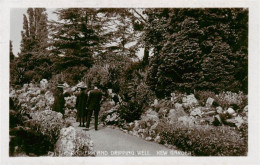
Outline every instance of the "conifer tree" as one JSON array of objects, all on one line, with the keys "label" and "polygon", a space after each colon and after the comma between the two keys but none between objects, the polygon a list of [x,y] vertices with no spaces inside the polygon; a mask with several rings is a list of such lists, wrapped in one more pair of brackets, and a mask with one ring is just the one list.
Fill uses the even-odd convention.
[{"label": "conifer tree", "polygon": [[46,9],[44,8],[28,8],[27,13],[27,15],[23,14],[23,29],[21,33],[22,37],[21,46],[21,55],[28,53],[30,53],[36,55],[42,55],[46,54],[48,45],[48,33],[47,20],[47,16]]},{"label": "conifer tree", "polygon": [[10,40],[9,45],[9,49],[10,59],[10,63],[14,58],[13,49],[13,45],[11,40]]}]

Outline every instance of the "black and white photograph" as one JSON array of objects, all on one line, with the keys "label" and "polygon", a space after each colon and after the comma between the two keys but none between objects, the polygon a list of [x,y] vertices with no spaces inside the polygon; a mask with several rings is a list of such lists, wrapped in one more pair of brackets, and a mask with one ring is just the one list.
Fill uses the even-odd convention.
[{"label": "black and white photograph", "polygon": [[[252,115],[250,98],[253,91],[249,84],[249,78],[257,76],[250,73],[249,64],[250,55],[249,50],[251,40],[249,38],[250,27],[249,20],[251,11],[249,6],[219,7],[176,7],[172,4],[167,7],[117,7],[90,7],[86,6],[76,7],[40,7],[33,5],[24,7],[11,7],[9,23],[10,31],[8,43],[8,55],[4,54],[8,61],[8,94],[5,98],[7,105],[5,120],[2,124],[8,127],[6,150],[8,159],[33,157],[40,158],[60,157],[64,159],[79,157],[86,162],[91,158],[99,159],[120,157],[121,161],[127,158],[176,158],[218,157],[246,158],[257,153],[249,152],[249,137],[253,131],[249,130],[249,126],[256,124],[248,114]],[[259,115],[257,111],[254,120]]]}]

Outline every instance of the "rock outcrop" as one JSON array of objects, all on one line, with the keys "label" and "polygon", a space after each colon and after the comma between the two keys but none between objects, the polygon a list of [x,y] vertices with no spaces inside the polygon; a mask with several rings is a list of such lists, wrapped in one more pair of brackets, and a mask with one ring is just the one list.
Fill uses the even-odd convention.
[{"label": "rock outcrop", "polygon": [[82,131],[76,131],[74,127],[70,126],[71,127],[61,129],[59,138],[55,146],[54,155],[55,156],[63,157],[68,156],[68,157],[73,156],[94,156],[93,145],[93,143],[87,134],[81,130]]}]

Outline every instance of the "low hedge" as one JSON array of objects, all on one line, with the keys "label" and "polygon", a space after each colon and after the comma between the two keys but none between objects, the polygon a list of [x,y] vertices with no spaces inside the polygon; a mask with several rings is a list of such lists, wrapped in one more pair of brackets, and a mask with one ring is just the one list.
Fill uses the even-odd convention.
[{"label": "low hedge", "polygon": [[218,127],[206,125],[185,125],[180,123],[170,124],[172,125],[163,123],[158,127],[162,130],[160,134],[162,138],[161,141],[162,144],[165,143],[174,145],[184,151],[190,152],[192,155],[199,156],[243,156],[247,155],[247,145],[244,138],[238,131],[233,128],[228,127],[224,126]]}]

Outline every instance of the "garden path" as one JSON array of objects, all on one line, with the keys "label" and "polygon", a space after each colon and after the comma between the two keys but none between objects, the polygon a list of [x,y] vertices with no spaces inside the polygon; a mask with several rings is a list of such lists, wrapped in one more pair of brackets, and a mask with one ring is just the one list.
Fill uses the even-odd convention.
[{"label": "garden path", "polygon": [[94,143],[94,151],[95,151],[97,155],[95,156],[184,156],[183,152],[178,151],[176,150],[172,150],[154,142],[149,142],[135,136],[130,135],[118,129],[114,129],[106,127],[99,126],[99,130],[95,131],[92,122],[92,125],[88,131],[83,127],[78,127],[79,123],[77,122],[72,124],[74,127],[79,130],[83,130],[87,131],[90,136],[91,139]]}]

